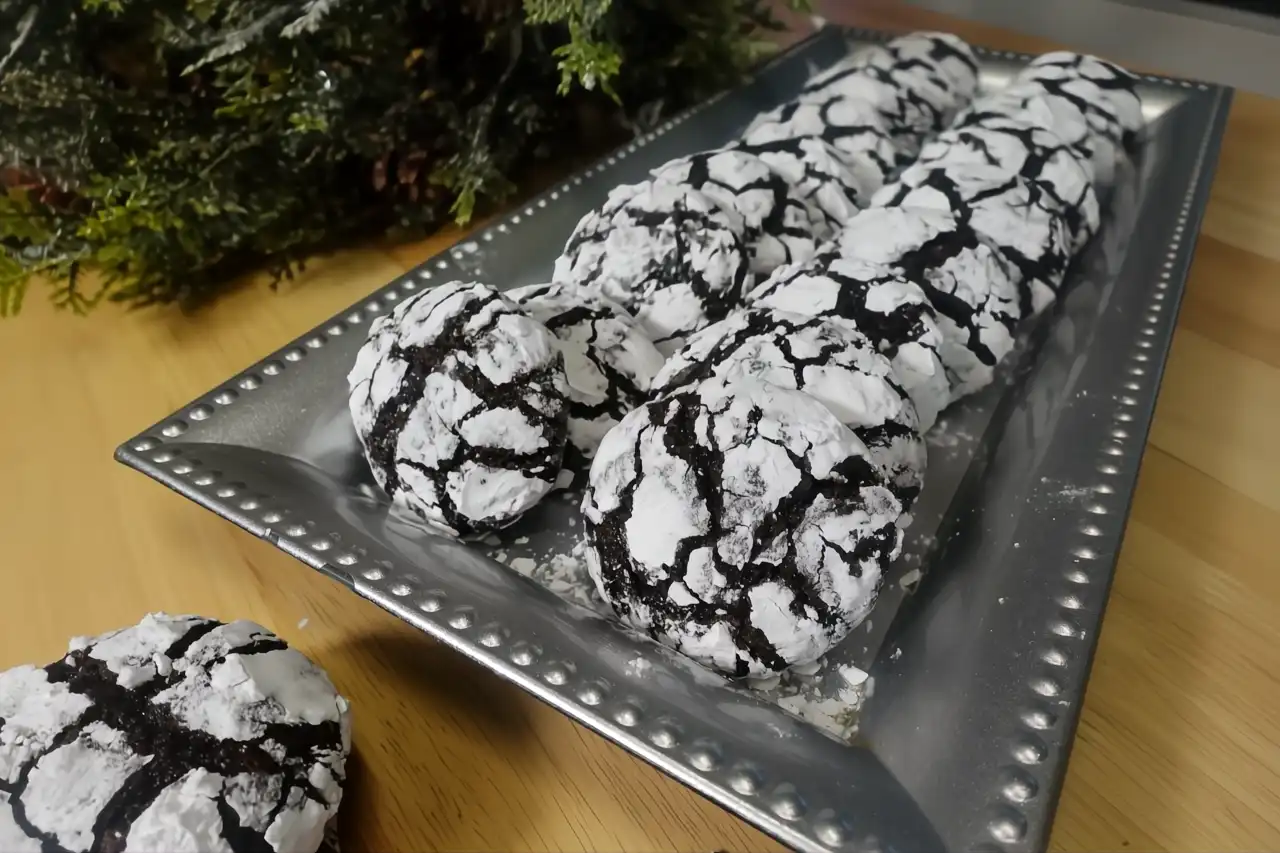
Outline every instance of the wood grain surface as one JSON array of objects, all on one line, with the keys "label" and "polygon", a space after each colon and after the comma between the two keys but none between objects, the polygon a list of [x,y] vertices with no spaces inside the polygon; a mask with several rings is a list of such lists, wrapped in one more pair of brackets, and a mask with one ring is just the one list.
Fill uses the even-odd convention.
[{"label": "wood grain surface", "polygon": [[[55,659],[72,635],[106,631],[155,609],[261,621],[318,661],[355,705],[355,757],[341,824],[344,851],[763,851],[777,845],[661,774],[274,549],[111,460],[113,446],[454,240],[454,231],[411,246],[352,251],[316,262],[300,282],[277,293],[251,281],[193,317],[170,310],[101,311],[87,320],[54,313],[35,292],[19,320],[0,323],[0,550],[6,567],[0,605],[0,667]],[[1237,99],[1161,396],[1051,844],[1056,850],[1280,850],[1280,383],[1280,103],[1242,94]],[[831,5],[843,21],[895,29],[948,28],[980,45],[1039,51],[1051,44],[878,1]]]}]

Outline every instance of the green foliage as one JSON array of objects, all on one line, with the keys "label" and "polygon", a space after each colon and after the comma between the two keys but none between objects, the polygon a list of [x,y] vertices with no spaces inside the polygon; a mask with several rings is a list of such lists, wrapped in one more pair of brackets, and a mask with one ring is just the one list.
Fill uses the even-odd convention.
[{"label": "green foliage", "polygon": [[0,315],[17,313],[30,281],[48,281],[56,304],[84,312],[104,299],[136,305],[200,301],[240,272],[263,267],[288,277],[307,255],[376,235],[419,235],[452,218],[465,223],[478,209],[506,198],[522,170],[577,135],[584,107],[635,129],[731,82],[757,60],[766,43],[760,31],[776,25],[762,0],[302,0],[0,0]]}]

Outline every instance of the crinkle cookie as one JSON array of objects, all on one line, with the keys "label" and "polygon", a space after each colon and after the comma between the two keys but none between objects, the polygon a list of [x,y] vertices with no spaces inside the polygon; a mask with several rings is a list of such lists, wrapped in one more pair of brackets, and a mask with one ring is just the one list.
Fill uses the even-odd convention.
[{"label": "crinkle cookie", "polygon": [[923,288],[937,315],[944,340],[938,352],[950,376],[953,401],[990,384],[995,367],[1014,345],[1017,326],[1022,317],[1016,279],[1017,272],[969,226],[949,212],[933,209],[882,207],[863,210],[848,222],[838,237],[835,248],[844,257],[887,267]]},{"label": "crinkle cookie", "polygon": [[653,377],[663,365],[664,358],[621,307],[600,296],[559,284],[535,284],[504,292],[526,315],[544,325],[553,334],[564,361],[568,390],[568,444],[559,484],[568,487],[582,486],[597,445],[610,428],[646,399]]},{"label": "crinkle cookie", "polygon": [[694,189],[662,182],[649,181],[616,188],[602,207],[581,218],[555,265],[554,281],[593,290],[619,304],[635,318],[641,331],[665,354],[678,349],[688,335],[723,317],[738,304],[750,279],[749,252],[744,243],[745,227],[741,217]]},{"label": "crinkle cookie", "polygon": [[653,382],[655,398],[670,396],[712,380],[726,383],[753,377],[779,387],[803,391],[821,402],[861,439],[907,509],[922,489],[926,457],[918,416],[908,394],[898,380],[889,361],[861,331],[844,319],[799,314],[763,307],[740,309],[694,336],[668,360]]},{"label": "crinkle cookie", "polygon": [[553,334],[488,285],[455,281],[421,292],[400,303],[390,314],[375,321],[348,377],[350,412],[376,481],[395,500],[447,532],[464,536],[508,526],[550,491],[560,470],[567,437],[568,391],[563,358]]},{"label": "crinkle cookie", "polygon": [[1064,215],[1056,200],[1041,187],[995,166],[972,163],[944,164],[917,164],[902,172],[897,181],[881,190],[871,201],[871,207],[908,207],[948,211],[969,226],[1018,270],[1017,283],[1021,300],[1020,310],[1025,317],[1037,314],[1054,302],[1071,259],[1071,238]]},{"label": "crinkle cookie", "polygon": [[940,355],[944,339],[936,313],[922,288],[882,265],[844,258],[834,251],[824,251],[808,262],[780,269],[747,296],[747,304],[817,317],[838,317],[848,320],[890,360],[895,376],[915,404],[921,431],[928,431],[951,399],[950,381]]},{"label": "crinkle cookie", "polygon": [[884,569],[900,553],[902,508],[862,442],[823,405],[808,395],[750,378],[727,386],[711,382],[635,410],[606,436],[595,459],[583,505],[587,528],[587,565],[601,595],[626,622],[698,662],[734,676],[764,675],[819,658],[865,618],[876,600]]},{"label": "crinkle cookie", "polygon": [[0,849],[10,853],[119,850],[230,853],[247,850],[316,852],[341,800],[351,740],[349,707],[323,671],[266,629],[247,621],[224,623],[199,617],[150,614],[137,625],[97,637],[73,639],[68,655],[46,667],[20,666],[0,674]]}]

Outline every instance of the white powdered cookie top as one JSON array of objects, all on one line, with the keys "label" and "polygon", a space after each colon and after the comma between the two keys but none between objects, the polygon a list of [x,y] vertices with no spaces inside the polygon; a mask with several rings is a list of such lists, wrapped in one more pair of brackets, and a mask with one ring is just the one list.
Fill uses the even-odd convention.
[{"label": "white powdered cookie top", "polygon": [[766,275],[779,266],[803,260],[811,256],[820,242],[831,236],[835,225],[821,210],[761,158],[746,150],[731,147],[689,155],[666,163],[651,172],[654,180],[697,190],[738,215],[744,226],[743,241],[751,255],[751,271],[757,275]]},{"label": "white powdered cookie top", "polygon": [[1037,314],[1053,302],[1063,280],[1071,255],[1071,239],[1061,207],[1044,189],[998,167],[974,163],[918,164],[904,171],[894,184],[883,189],[872,199],[871,206],[934,209],[954,214],[994,247],[1018,270],[1022,313],[1026,316]]},{"label": "white powdered cookie top", "polygon": [[951,377],[953,400],[986,386],[991,380],[995,366],[1013,347],[1015,330],[1022,317],[1014,271],[1000,255],[954,215],[940,210],[896,207],[864,209],[846,224],[835,246],[842,256],[888,267],[921,287],[935,310],[944,339],[939,354]]},{"label": "white powdered cookie top", "polygon": [[916,163],[941,165],[979,164],[1019,176],[1047,192],[1062,212],[1072,237],[1072,252],[1078,251],[1100,228],[1100,204],[1093,182],[1092,166],[1054,134],[1028,117],[977,114],[969,125],[948,129],[924,146]]},{"label": "white powdered cookie top", "polygon": [[908,510],[922,486],[926,455],[915,408],[893,372],[890,362],[851,322],[837,317],[818,317],[759,307],[739,310],[692,337],[681,350],[672,356],[654,380],[653,393],[657,399],[693,389],[709,380],[728,384],[752,377],[778,387],[803,391],[818,400],[865,443],[873,459]]},{"label": "white powdered cookie top", "polygon": [[865,101],[839,96],[819,97],[815,95],[807,100],[788,102],[762,115],[753,122],[743,136],[743,144],[757,146],[785,140],[815,138],[825,142],[857,166],[861,174],[882,183],[905,156],[876,106]]},{"label": "white powdered cookie top", "polygon": [[450,282],[404,300],[390,315],[375,321],[348,377],[352,418],[378,483],[396,500],[447,531],[466,535],[509,525],[550,491],[562,462],[567,430],[567,384],[557,339],[541,324],[525,316],[492,288],[478,283]]},{"label": "white powdered cookie top", "polygon": [[980,99],[957,116],[952,127],[962,127],[974,123],[976,116],[994,114],[1016,117],[1033,122],[1051,131],[1072,149],[1081,160],[1089,163],[1096,182],[1100,185],[1111,184],[1121,150],[1115,133],[1097,133],[1090,122],[1088,100],[1049,90],[1040,81],[1020,81],[1016,79],[1010,87]]},{"label": "white powdered cookie top", "polygon": [[575,458],[564,461],[575,477],[585,477],[587,466],[604,434],[626,414],[646,399],[653,377],[661,368],[665,359],[621,307],[599,295],[562,284],[536,284],[510,290],[504,294],[532,319],[544,325],[555,337],[564,362],[568,386],[569,413],[568,434]]},{"label": "white powdered cookie top", "polygon": [[747,296],[747,304],[818,317],[840,317],[848,320],[890,359],[895,376],[914,402],[922,432],[928,431],[951,399],[950,383],[940,356],[943,336],[934,310],[922,288],[884,266],[842,257],[837,253],[827,250],[806,263],[781,269]]},{"label": "white powdered cookie top", "polygon": [[819,136],[804,136],[756,144],[740,143],[740,149],[758,157],[787,181],[795,193],[817,207],[830,222],[837,227],[845,222],[858,210],[865,206],[871,195],[883,185],[887,174],[885,164],[876,162],[873,158],[847,155]]},{"label": "white powdered cookie top", "polygon": [[577,225],[555,267],[554,281],[592,290],[620,304],[635,318],[641,331],[665,354],[678,348],[686,336],[724,316],[738,302],[749,279],[749,254],[743,240],[746,229],[741,217],[696,190],[663,182],[652,181],[615,188],[602,208],[586,215]]},{"label": "white powdered cookie top", "polygon": [[1112,133],[1112,118],[1126,137],[1123,142],[1130,144],[1144,126],[1141,100],[1137,92],[1137,79],[1132,73],[1117,65],[1094,56],[1063,51],[1056,51],[1043,54],[1032,60],[1019,76],[1021,81],[1036,81],[1046,84],[1052,92],[1060,86],[1064,96],[1074,95],[1094,102],[1094,109],[1089,112],[1091,123],[1099,132]]},{"label": "white powdered cookie top", "polygon": [[196,851],[259,849],[313,852],[340,803],[350,738],[349,707],[321,670],[270,632],[250,622],[221,623],[196,617],[150,614],[135,626],[91,639],[74,640],[67,657],[42,669],[23,667],[0,673],[0,740],[6,771],[0,785],[0,850],[40,850],[46,840],[70,851],[113,849]]},{"label": "white powdered cookie top", "polygon": [[760,675],[817,659],[867,615],[879,588],[882,568],[898,555],[902,535],[896,523],[903,510],[856,436],[811,396],[751,379],[726,387],[713,382],[634,411],[611,432],[600,446],[583,506],[588,526],[587,565],[602,595],[627,622],[700,662],[736,676]]}]

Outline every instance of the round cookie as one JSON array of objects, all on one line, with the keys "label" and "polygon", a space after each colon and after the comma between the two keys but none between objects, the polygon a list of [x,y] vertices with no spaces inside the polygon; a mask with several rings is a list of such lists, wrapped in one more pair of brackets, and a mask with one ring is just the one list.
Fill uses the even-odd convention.
[{"label": "round cookie", "polygon": [[1112,182],[1120,152],[1115,142],[1095,132],[1078,100],[1054,94],[1035,81],[1018,82],[997,93],[983,97],[961,112],[952,123],[952,129],[985,122],[988,117],[998,115],[1029,121],[1047,129],[1064,142],[1092,171],[1096,186],[1105,186]]},{"label": "round cookie", "polygon": [[829,249],[807,262],[780,269],[747,296],[747,304],[818,317],[841,317],[853,323],[890,361],[895,375],[914,403],[922,433],[932,428],[938,415],[951,401],[950,381],[940,356],[944,338],[934,310],[921,287],[880,265],[842,257]]},{"label": "round cookie", "polygon": [[1131,151],[1136,147],[1145,123],[1140,96],[1137,91],[1137,78],[1124,68],[1095,56],[1064,51],[1056,51],[1041,55],[1030,62],[1018,77],[1022,81],[1037,81],[1052,89],[1055,84],[1061,84],[1064,91],[1091,102],[1096,109],[1089,112],[1091,123],[1108,132],[1117,124],[1121,133],[1119,141],[1124,150]]},{"label": "round cookie", "polygon": [[922,489],[926,457],[919,421],[910,397],[898,382],[888,359],[852,324],[840,318],[823,318],[759,307],[738,310],[692,337],[682,349],[669,358],[653,382],[653,397],[661,398],[689,390],[711,379],[726,383],[753,377],[781,388],[803,391],[821,402],[860,438],[906,510]]},{"label": "round cookie", "polygon": [[887,104],[877,87],[868,87],[867,80],[883,77],[905,92],[930,104],[939,111],[937,118],[924,119],[925,111],[903,121],[904,113],[893,108],[885,114],[894,129],[913,127],[916,134],[923,136],[941,129],[959,109],[972,99],[977,89],[978,65],[972,49],[957,36],[941,33],[917,32],[894,39],[882,48],[873,48],[860,52],[810,80],[802,91],[801,99],[816,95],[836,95],[863,99],[880,106]]},{"label": "round cookie", "polygon": [[725,316],[740,300],[750,276],[748,253],[741,239],[746,229],[739,216],[696,190],[661,182],[650,181],[616,188],[601,209],[585,215],[577,225],[555,267],[554,281],[592,290],[623,306],[636,320],[641,331],[665,354],[679,348],[686,336]]},{"label": "round cookie", "polygon": [[943,338],[939,353],[950,377],[953,401],[990,384],[996,364],[1012,349],[1017,326],[1021,319],[1015,270],[967,225],[948,211],[899,207],[864,209],[846,224],[834,247],[844,257],[884,266],[921,286],[936,312]]},{"label": "round cookie", "polygon": [[811,257],[819,243],[832,235],[834,224],[823,212],[761,158],[741,148],[731,147],[692,154],[664,164],[651,172],[653,180],[687,187],[702,193],[738,215],[744,226],[742,239],[751,256],[751,272],[765,276],[777,267]]},{"label": "round cookie", "polygon": [[818,136],[782,139],[758,144],[740,143],[734,147],[759,158],[791,185],[795,194],[817,207],[829,221],[839,226],[865,205],[873,193],[883,186],[887,172],[883,166],[870,158],[847,156]]},{"label": "round cookie", "polygon": [[966,42],[954,34],[932,31],[919,31],[892,39],[886,47],[898,65],[906,67],[921,66],[933,80],[933,85],[950,93],[959,105],[972,100],[978,89],[979,66],[972,47]]},{"label": "round cookie", "polygon": [[914,157],[923,139],[946,126],[959,107],[947,95],[934,91],[915,70],[869,64],[842,79],[836,92],[828,89],[802,94],[801,101],[824,103],[848,101],[869,105],[899,149],[899,160]]},{"label": "round cookie", "polygon": [[566,445],[568,409],[564,363],[554,336],[487,285],[455,281],[418,293],[396,306],[392,313],[375,321],[348,377],[350,408],[354,424],[378,484],[397,502],[454,535],[467,535],[505,527],[538,502],[555,484]]},{"label": "round cookie", "polygon": [[623,308],[599,296],[555,284],[535,284],[509,290],[505,293],[526,315],[545,326],[554,336],[563,357],[568,388],[568,440],[559,485],[569,487],[582,485],[599,441],[622,417],[646,399],[653,378],[663,365],[664,357],[638,330]]},{"label": "round cookie", "polygon": [[828,144],[855,165],[859,173],[882,184],[906,157],[873,104],[840,96],[820,98],[816,95],[806,100],[788,102],[757,118],[743,135],[743,145],[756,146],[784,140],[815,138]]},{"label": "round cookie", "polygon": [[902,508],[860,440],[815,398],[750,378],[727,386],[712,382],[633,411],[606,436],[595,459],[583,505],[587,531],[586,563],[601,595],[627,623],[701,663],[734,676],[764,675],[818,659],[867,616],[878,594],[883,570],[900,553]]},{"label": "round cookie", "polygon": [[1022,315],[1036,315],[1052,304],[1061,285],[1071,258],[1071,236],[1057,203],[1043,188],[997,167],[971,163],[951,164],[917,164],[905,170],[894,184],[882,189],[871,201],[871,206],[927,208],[948,211],[962,220],[1017,268]]},{"label": "round cookie", "polygon": [[1026,117],[993,115],[975,117],[967,126],[947,129],[923,146],[916,165],[980,164],[1017,175],[1039,187],[1049,194],[1063,215],[1072,239],[1071,251],[1078,252],[1099,229],[1101,216],[1099,200],[1093,184],[1092,165],[1084,161],[1052,132]]},{"label": "round cookie", "polygon": [[324,672],[276,636],[252,622],[223,623],[198,617],[151,614],[134,626],[90,639],[73,639],[68,655],[44,668],[22,666],[0,673],[0,848],[10,853],[46,851],[151,850],[227,853],[245,850],[316,851],[340,804],[351,741],[348,702],[338,694]]}]

